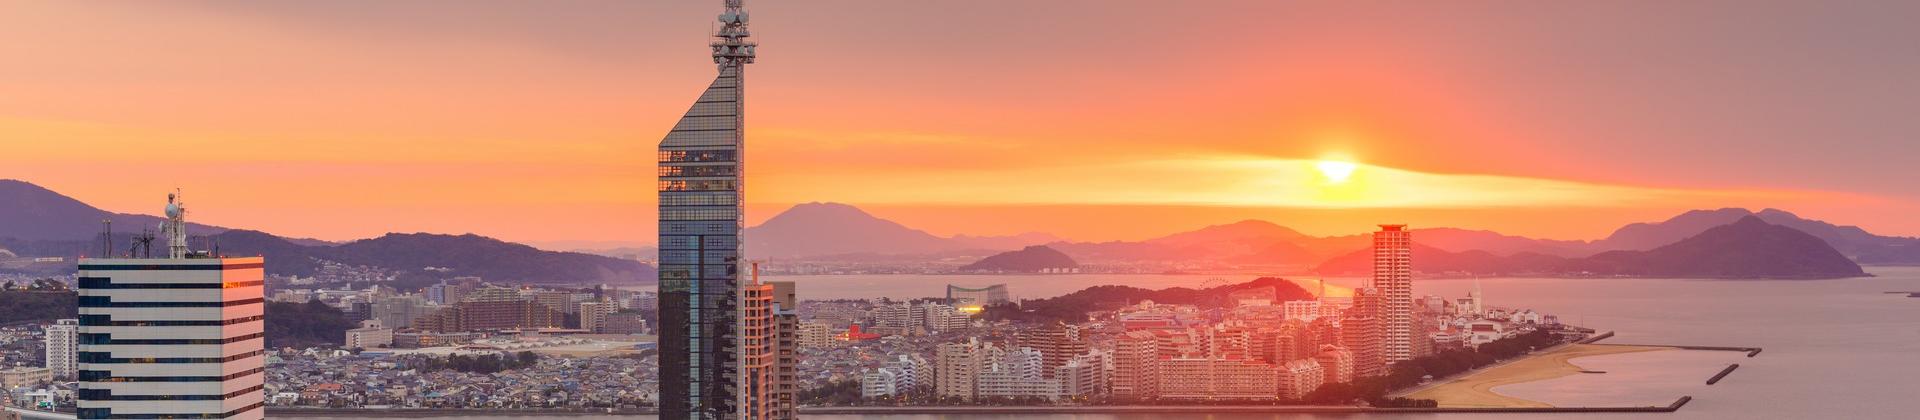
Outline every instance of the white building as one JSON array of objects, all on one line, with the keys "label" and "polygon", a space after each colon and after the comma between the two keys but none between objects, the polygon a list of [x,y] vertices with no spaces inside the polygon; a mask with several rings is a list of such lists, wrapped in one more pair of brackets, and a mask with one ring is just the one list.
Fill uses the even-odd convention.
[{"label": "white building", "polygon": [[1284,319],[1310,322],[1322,315],[1322,303],[1316,300],[1296,300],[1283,302],[1283,313]]},{"label": "white building", "polygon": [[131,418],[216,418],[255,420],[264,418],[264,259],[259,257],[226,258],[188,250],[184,206],[170,194],[162,232],[168,240],[166,258],[97,258],[78,261],[78,377],[77,419]]},{"label": "white building", "polygon": [[345,331],[344,348],[358,348],[363,349],[391,347],[394,340],[394,329],[384,327],[379,320],[362,321],[361,327]]},{"label": "white building", "polygon": [[77,353],[78,349],[78,329],[79,323],[77,319],[59,319],[56,323],[45,328],[45,367],[50,368],[56,378],[74,378],[78,369]]},{"label": "white building", "polygon": [[897,382],[899,375],[889,368],[867,370],[862,376],[861,380],[862,398],[872,398],[896,395],[900,393]]},{"label": "white building", "polygon": [[610,316],[618,310],[617,304],[609,302],[582,302],[576,305],[579,310],[580,328],[595,333],[605,333],[607,322]]}]

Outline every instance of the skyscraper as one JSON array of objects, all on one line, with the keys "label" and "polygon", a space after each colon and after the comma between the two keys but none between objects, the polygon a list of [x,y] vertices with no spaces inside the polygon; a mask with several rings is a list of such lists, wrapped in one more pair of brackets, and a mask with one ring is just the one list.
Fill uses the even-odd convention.
[{"label": "skyscraper", "polygon": [[264,330],[263,257],[225,258],[187,250],[183,207],[170,195],[165,230],[170,240],[168,258],[88,258],[79,262],[78,400],[77,419],[137,418],[204,418],[261,419],[264,415]]},{"label": "skyscraper", "polygon": [[50,325],[45,328],[45,353],[44,357],[45,367],[50,368],[56,378],[73,378],[78,368],[77,360],[78,342],[77,338],[78,328],[78,319],[59,319],[54,325]]},{"label": "skyscraper", "polygon": [[739,295],[738,282],[743,183],[744,109],[744,65],[754,62],[755,44],[747,40],[749,16],[740,0],[726,0],[719,27],[710,44],[719,75],[659,144],[658,156],[660,316],[660,419],[732,419],[740,416]]},{"label": "skyscraper", "polygon": [[1372,287],[1380,293],[1379,310],[1383,331],[1385,361],[1390,364],[1411,359],[1413,355],[1413,335],[1411,247],[1410,231],[1406,230],[1405,225],[1379,225],[1382,229],[1373,235],[1373,270]]}]

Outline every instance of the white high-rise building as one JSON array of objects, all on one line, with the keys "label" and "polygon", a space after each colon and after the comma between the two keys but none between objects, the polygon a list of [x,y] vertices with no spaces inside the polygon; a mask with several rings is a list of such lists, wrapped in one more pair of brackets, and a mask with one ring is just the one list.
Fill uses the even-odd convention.
[{"label": "white high-rise building", "polygon": [[168,258],[87,258],[79,261],[79,295],[77,419],[139,418],[218,418],[252,420],[264,418],[264,259],[259,257],[225,258],[186,250],[184,208],[170,196],[164,233],[176,242],[169,244]]},{"label": "white high-rise building", "polygon": [[1403,225],[1381,225],[1382,230],[1373,235],[1373,277],[1371,286],[1381,293],[1379,308],[1384,340],[1384,359],[1389,364],[1411,359],[1413,355],[1413,346],[1411,242],[1410,231]]},{"label": "white high-rise building", "polygon": [[78,319],[59,319],[56,323],[45,328],[45,367],[51,369],[55,378],[74,378],[78,369],[77,359],[78,345]]}]

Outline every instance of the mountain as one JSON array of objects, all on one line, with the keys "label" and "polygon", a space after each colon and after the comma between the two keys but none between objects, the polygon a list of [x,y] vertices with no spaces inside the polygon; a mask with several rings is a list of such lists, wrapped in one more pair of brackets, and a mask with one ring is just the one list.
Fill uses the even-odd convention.
[{"label": "mountain", "polygon": [[1061,269],[1073,269],[1078,267],[1078,263],[1065,254],[1043,245],[1035,245],[1019,250],[993,255],[971,264],[961,267],[959,271],[967,272],[1030,273]]},{"label": "mountain", "polygon": [[1636,276],[1706,278],[1836,278],[1866,276],[1865,272],[1855,263],[1819,237],[1788,226],[1771,224],[1756,216],[1746,216],[1730,224],[1713,227],[1695,236],[1647,251],[1611,251],[1573,262],[1565,270]]},{"label": "mountain", "polygon": [[1591,254],[1590,245],[1587,241],[1571,241],[1536,239],[1502,234],[1490,231],[1449,228],[1415,229],[1412,235],[1420,242],[1435,248],[1456,252],[1478,250],[1500,255],[1508,255],[1530,253],[1570,257],[1584,256]]},{"label": "mountain", "polygon": [[1626,250],[1645,250],[1674,243],[1718,226],[1727,225],[1751,216],[1771,224],[1787,227],[1818,237],[1842,253],[1863,264],[1920,264],[1920,239],[1876,235],[1856,226],[1844,226],[1800,217],[1790,212],[1770,208],[1755,212],[1738,208],[1690,211],[1665,221],[1654,223],[1636,223],[1621,228],[1605,239],[1595,242],[1592,247],[1597,251]]},{"label": "mountain", "polygon": [[1620,228],[1607,237],[1595,243],[1595,248],[1602,251],[1619,250],[1646,250],[1673,243],[1698,234],[1710,228],[1734,222],[1753,213],[1745,209],[1737,208],[1724,208],[1715,210],[1692,210],[1664,221],[1653,223],[1633,223]]},{"label": "mountain", "polygon": [[[1484,251],[1451,252],[1416,243],[1413,250],[1415,270],[1422,273],[1438,274],[1496,276],[1505,275],[1546,275],[1764,279],[1777,278],[1841,278],[1867,275],[1860,267],[1818,237],[1790,227],[1768,223],[1756,216],[1746,216],[1728,224],[1711,227],[1697,235],[1646,251],[1611,251],[1584,258],[1569,258],[1533,253],[1500,256]],[[1371,272],[1371,250],[1361,250],[1329,260],[1317,270],[1324,275],[1365,275]]]},{"label": "mountain", "polygon": [[797,205],[744,232],[747,252],[754,258],[796,258],[847,255],[922,255],[974,250],[1003,251],[1042,243],[1055,238],[1042,234],[1029,234],[1006,237],[978,237],[968,236],[944,238],[871,215],[851,205],[813,202]]},{"label": "mountain", "polygon": [[[1229,224],[1208,226],[1199,229],[1136,242],[1117,241],[1097,243],[1054,242],[1047,245],[1083,261],[1122,262],[1161,261],[1229,261],[1245,264],[1278,265],[1298,265],[1316,262],[1324,255],[1331,254],[1326,245],[1342,242],[1352,242],[1352,247],[1363,246],[1363,241],[1334,238],[1325,239],[1312,237],[1270,222],[1255,220],[1247,220]],[[1351,249],[1347,244],[1336,245],[1341,252]]]},{"label": "mountain", "polygon": [[[85,240],[98,237],[102,230],[102,220],[111,220],[113,230],[120,232],[137,232],[143,229],[157,229],[164,219],[154,216],[108,212],[37,185],[18,180],[0,179],[0,222],[0,236],[29,241],[46,240]],[[190,231],[203,234],[217,233],[227,229],[220,227],[189,223]],[[160,211],[164,203],[162,197],[155,197],[153,210]]]},{"label": "mountain", "polygon": [[[639,262],[580,253],[543,251],[527,246],[474,235],[398,234],[340,244],[308,239],[291,239],[257,231],[188,224],[194,249],[217,249],[221,255],[265,255],[268,274],[288,276],[313,276],[329,263],[378,268],[411,280],[456,276],[476,276],[499,281],[572,284],[654,282],[654,268]],[[153,216],[117,214],[106,212],[46,189],[22,181],[0,180],[0,247],[24,257],[100,255],[99,219],[115,219],[114,254],[125,254],[133,243],[131,230],[120,230],[120,226],[157,226],[161,219]],[[38,264],[28,268],[72,272],[72,264]],[[157,240],[152,252],[164,253],[164,240]]]}]

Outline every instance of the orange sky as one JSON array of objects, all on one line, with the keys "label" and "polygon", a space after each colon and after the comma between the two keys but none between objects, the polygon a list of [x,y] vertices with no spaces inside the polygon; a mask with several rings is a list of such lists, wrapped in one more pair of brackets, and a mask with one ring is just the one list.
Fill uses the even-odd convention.
[{"label": "orange sky", "polygon": [[[1920,155],[1920,123],[1903,114],[1920,105],[1920,58],[1875,53],[1915,38],[1906,6],[1759,4],[1662,6],[1658,15],[1624,5],[1514,3],[1499,7],[1236,4],[1190,5],[1150,1],[831,2],[750,2],[762,60],[748,71],[750,215],[757,222],[798,201],[840,201],[937,233],[1005,234],[1036,230],[1084,240],[1136,239],[1246,218],[1264,218],[1316,234],[1354,234],[1382,222],[1474,228],[1561,239],[1596,239],[1624,223],[1662,219],[1690,208],[1777,207],[1886,234],[1920,235],[1911,156]],[[0,7],[0,151],[0,177],[31,181],[113,211],[154,213],[167,189],[185,187],[199,222],[335,240],[368,237],[391,231],[472,232],[518,241],[653,242],[652,149],[712,74],[702,37],[719,2],[583,2],[554,5],[482,1],[454,9],[427,3],[8,3]],[[1362,164],[1347,184],[1331,185],[1311,164],[1331,156]]]}]

